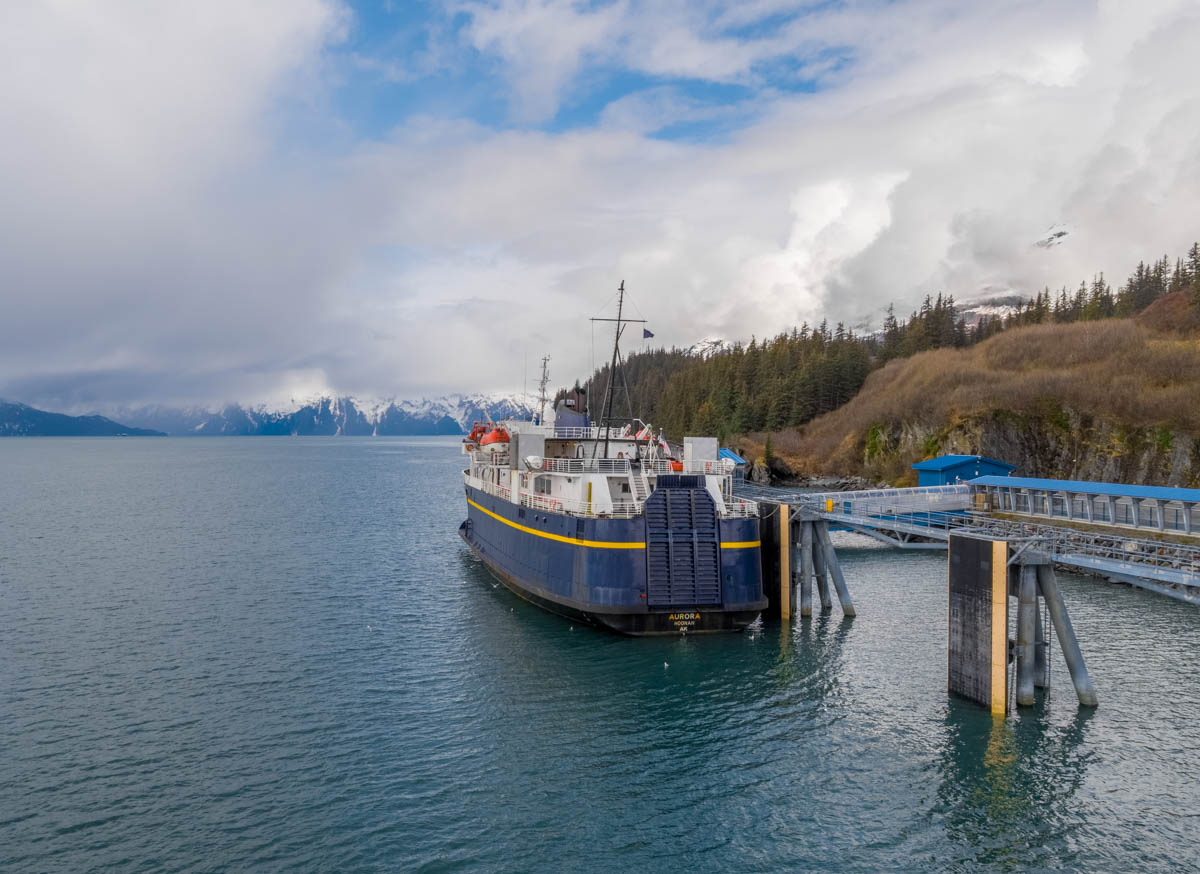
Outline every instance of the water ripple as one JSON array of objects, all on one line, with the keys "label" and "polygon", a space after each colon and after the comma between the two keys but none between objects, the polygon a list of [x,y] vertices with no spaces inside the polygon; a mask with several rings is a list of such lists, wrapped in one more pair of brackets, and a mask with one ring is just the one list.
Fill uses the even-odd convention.
[{"label": "water ripple", "polygon": [[626,641],[550,617],[501,589],[454,535],[462,512],[455,444],[436,440],[34,440],[5,442],[0,461],[0,869],[51,871],[370,870],[461,871],[1160,870],[1196,864],[1200,773],[1192,739],[1200,713],[1200,612],[1119,586],[1064,575],[1063,583],[1103,705],[1093,714],[1078,712],[1059,655],[1049,695],[1032,711],[1001,721],[944,693],[944,557],[893,552],[847,537],[838,544],[860,616],[845,622],[838,612],[721,638]]}]

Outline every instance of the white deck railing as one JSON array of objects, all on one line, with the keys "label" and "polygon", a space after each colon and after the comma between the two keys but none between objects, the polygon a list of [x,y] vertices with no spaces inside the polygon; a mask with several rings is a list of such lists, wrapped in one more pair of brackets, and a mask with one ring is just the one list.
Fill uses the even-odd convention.
[{"label": "white deck railing", "polygon": [[[727,464],[725,460],[695,460],[687,462],[674,462],[663,459],[659,459],[643,463],[647,470],[657,474],[672,474],[717,475],[723,476],[729,474],[733,467],[732,463]],[[681,469],[675,469],[674,465],[681,465]]]},{"label": "white deck railing", "polygon": [[595,472],[609,474],[627,475],[631,472],[630,459],[586,458],[544,458],[541,470],[545,472],[574,473]]},{"label": "white deck railing", "polygon": [[[593,518],[632,518],[642,515],[645,502],[633,501],[612,502],[610,511],[607,504],[602,511],[598,503],[560,497],[523,492],[520,497],[521,505],[542,511],[565,513]],[[743,518],[758,517],[758,505],[753,501],[733,496],[724,502],[722,516],[726,518]],[[511,503],[511,488],[464,473],[465,484]]]}]

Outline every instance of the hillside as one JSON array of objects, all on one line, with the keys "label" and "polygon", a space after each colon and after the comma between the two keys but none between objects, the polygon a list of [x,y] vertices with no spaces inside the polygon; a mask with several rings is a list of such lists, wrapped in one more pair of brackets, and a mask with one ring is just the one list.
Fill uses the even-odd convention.
[{"label": "hillside", "polygon": [[72,416],[40,410],[24,404],[0,401],[0,436],[165,436],[162,432],[128,426],[98,415],[84,416]]},{"label": "hillside", "polygon": [[[799,428],[773,434],[773,452],[797,474],[854,475],[897,483],[912,483],[911,463],[945,452],[978,453],[1013,462],[1024,475],[1200,486],[1200,312],[1184,291],[1159,298],[1136,318],[1017,326],[968,348],[942,348],[891,361],[868,376],[861,391],[845,405]],[[747,436],[743,448],[757,456],[763,453],[765,434]]]},{"label": "hillside", "polygon": [[[992,298],[980,306],[959,306],[951,295],[926,296],[921,306],[902,321],[890,306],[880,331],[858,336],[843,324],[806,325],[746,344],[706,341],[689,349],[651,350],[628,355],[612,412],[620,420],[630,408],[677,439],[685,434],[711,434],[726,442],[733,435],[798,428],[841,407],[864,387],[868,375],[879,368],[935,350],[965,352],[1002,333],[1036,325],[1087,324],[1138,317],[1147,329],[1176,332],[1200,328],[1200,242],[1172,263],[1166,255],[1151,263],[1141,262],[1120,286],[1112,286],[1101,273],[1054,294],[1048,287],[1030,297]],[[593,414],[598,417],[609,375],[606,364],[583,387],[593,400]]]}]

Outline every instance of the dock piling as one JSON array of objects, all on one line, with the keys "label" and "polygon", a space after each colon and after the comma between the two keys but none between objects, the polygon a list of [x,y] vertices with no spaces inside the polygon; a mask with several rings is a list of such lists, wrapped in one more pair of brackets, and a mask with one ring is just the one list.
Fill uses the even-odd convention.
[{"label": "dock piling", "polygon": [[832,602],[829,590],[827,566],[824,550],[819,538],[819,529],[813,528],[813,559],[817,593],[820,599],[822,612],[832,611]]},{"label": "dock piling", "polygon": [[1035,628],[1037,609],[1037,570],[1035,566],[1021,564],[1019,570],[1016,658],[1017,684],[1016,699],[1018,706],[1033,706],[1035,695]]},{"label": "dock piling", "polygon": [[800,524],[801,530],[801,567],[799,592],[800,604],[800,615],[803,617],[812,615],[812,601],[813,551],[813,522],[803,520]]},{"label": "dock piling", "polygon": [[1098,705],[1097,696],[1071,623],[1051,564],[1048,562],[1037,566],[1037,581],[1042,594],[1046,601],[1051,621],[1054,627],[1081,706],[1094,707]]},{"label": "dock piling", "polygon": [[[821,544],[829,571],[836,589],[843,614],[848,617],[854,617],[856,613],[829,534],[827,522],[821,521],[813,524],[817,526],[815,532]],[[828,596],[827,588],[823,595],[823,602]]]},{"label": "dock piling", "polygon": [[780,569],[780,618],[786,623],[791,617],[791,586],[793,571],[791,556],[792,536],[791,526],[789,520],[789,506],[782,503],[779,507]]},{"label": "dock piling", "polygon": [[1048,644],[1045,627],[1042,617],[1042,601],[1039,595],[1036,601],[1034,642],[1035,646],[1034,663],[1034,687],[1044,689],[1049,687],[1048,663]]}]

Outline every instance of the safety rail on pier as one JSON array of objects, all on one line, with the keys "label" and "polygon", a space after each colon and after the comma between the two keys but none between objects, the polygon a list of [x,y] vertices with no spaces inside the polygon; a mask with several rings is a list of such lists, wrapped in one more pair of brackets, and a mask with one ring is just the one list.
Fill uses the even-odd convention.
[{"label": "safety rail on pier", "polygon": [[1081,524],[1134,529],[1138,531],[1200,536],[1200,490],[1189,489],[1071,481],[1044,480],[1020,477],[981,477],[967,483],[976,497],[976,508],[1005,514]]},{"label": "safety rail on pier", "polygon": [[1099,531],[990,515],[978,489],[969,484],[919,488],[817,493],[776,491],[751,485],[739,487],[738,492],[765,501],[784,503],[827,521],[831,526],[865,534],[888,544],[904,548],[944,548],[951,534],[969,534],[1006,540],[1038,542],[1038,548],[1057,563],[1097,573],[1193,603],[1200,603],[1200,544],[1138,538],[1117,530]]}]

